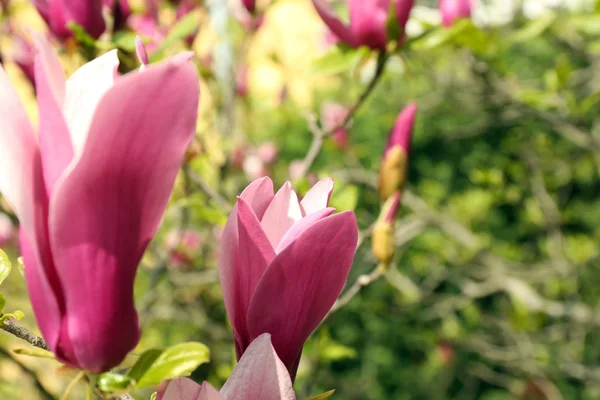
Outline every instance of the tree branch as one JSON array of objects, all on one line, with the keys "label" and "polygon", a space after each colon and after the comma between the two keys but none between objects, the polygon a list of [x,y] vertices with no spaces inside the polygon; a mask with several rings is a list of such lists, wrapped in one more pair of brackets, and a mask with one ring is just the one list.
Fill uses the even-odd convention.
[{"label": "tree branch", "polygon": [[27,342],[36,347],[49,351],[51,351],[45,341],[41,338],[22,327],[15,324],[7,319],[0,327],[3,330]]}]

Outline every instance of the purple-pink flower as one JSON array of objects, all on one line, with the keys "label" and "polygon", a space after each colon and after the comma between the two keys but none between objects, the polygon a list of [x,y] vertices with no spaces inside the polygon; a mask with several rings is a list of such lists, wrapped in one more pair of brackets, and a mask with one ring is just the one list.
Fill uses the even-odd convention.
[{"label": "purple-pink flower", "polygon": [[32,0],[32,2],[48,26],[53,35],[59,39],[64,40],[73,36],[72,30],[68,26],[69,22],[74,22],[83,27],[88,34],[97,39],[104,32],[106,27],[102,11],[104,0],[73,0],[69,1],[61,0]]},{"label": "purple-pink flower", "polygon": [[[385,50],[388,40],[395,40],[402,41],[404,37],[404,30],[411,10],[414,4],[414,0],[346,0],[349,11],[349,25],[342,22],[335,14],[326,0],[312,0],[317,12],[328,27],[337,37],[340,41],[354,48],[365,46],[379,50]],[[390,17],[390,9],[395,13],[394,18],[400,30],[399,37],[388,38],[388,21]]]},{"label": "purple-pink flower", "polygon": [[48,344],[59,360],[71,366],[98,373],[116,366],[137,343],[140,335],[133,299],[133,283],[139,261],[160,222],[186,149],[194,135],[199,95],[197,72],[188,61],[189,55],[181,56],[124,76],[117,75],[118,59],[115,49],[81,67],[66,81],[57,55],[42,36],[35,35],[36,48],[35,69],[40,125],[36,133],[4,71],[0,67],[0,147],[4,150],[0,166],[0,190],[11,205],[20,221],[20,240],[28,289],[39,326]]},{"label": "purple-pink flower", "polygon": [[456,20],[470,17],[471,13],[472,4],[474,0],[439,0],[439,9],[442,16],[442,21],[445,27],[451,26]]},{"label": "purple-pink flower", "polygon": [[285,366],[278,357],[271,343],[271,334],[262,334],[251,343],[223,387],[220,392],[207,382],[200,385],[187,378],[178,378],[169,382],[164,391],[157,396],[157,400],[249,400],[253,399],[268,400],[296,400],[290,376]]},{"label": "purple-pink flower", "polygon": [[333,179],[325,179],[316,183],[300,202],[289,181],[274,195],[272,181],[267,177],[253,181],[240,195],[224,229],[219,256],[219,274],[227,312],[234,331],[234,337],[238,358],[242,356],[254,339],[264,333],[271,333],[274,349],[294,379],[304,343],[316,328],[335,302],[345,283],[355,254],[358,232],[355,214],[350,211],[334,214],[328,203],[333,187]]}]

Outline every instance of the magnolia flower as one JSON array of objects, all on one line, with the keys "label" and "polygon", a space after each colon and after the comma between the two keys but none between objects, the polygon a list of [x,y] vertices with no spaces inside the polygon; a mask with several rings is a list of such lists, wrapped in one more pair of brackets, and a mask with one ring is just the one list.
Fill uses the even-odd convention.
[{"label": "magnolia flower", "polygon": [[340,104],[336,103],[326,102],[321,106],[321,123],[324,131],[331,132],[331,136],[336,147],[341,149],[347,147],[349,140],[349,135],[347,129],[343,125],[348,115],[348,108]]},{"label": "magnolia flower", "polygon": [[278,357],[271,343],[271,335],[265,333],[256,338],[249,346],[220,392],[207,382],[200,385],[187,378],[179,378],[169,382],[163,393],[157,396],[157,400],[249,400],[253,399],[268,400],[296,400],[290,376],[285,366]]},{"label": "magnolia flower", "polygon": [[472,1],[474,0],[439,0],[439,9],[442,16],[442,21],[444,26],[451,26],[456,20],[470,17],[471,13]]},{"label": "magnolia flower", "polygon": [[389,136],[380,166],[379,179],[379,192],[381,200],[385,200],[391,196],[397,191],[402,189],[406,180],[408,164],[408,159],[413,128],[415,118],[417,110],[417,105],[413,103],[407,106],[399,115]]},{"label": "magnolia flower", "polygon": [[35,132],[4,70],[0,68],[0,146],[3,150],[0,166],[0,189],[20,220],[20,241],[28,289],[39,326],[48,344],[59,360],[71,366],[97,372],[115,367],[138,342],[139,330],[133,299],[133,283],[138,263],[160,222],[186,148],[194,135],[200,86],[194,67],[188,63],[189,54],[181,55],[163,63],[123,76],[117,76],[118,58],[114,50],[82,66],[66,82],[57,56],[43,37],[36,35],[35,69],[40,121],[39,131]]},{"label": "magnolia flower", "polygon": [[72,37],[73,33],[68,26],[69,22],[74,22],[83,27],[88,34],[97,39],[106,29],[104,18],[102,14],[103,0],[68,1],[60,0],[32,0],[32,2],[40,14],[47,24],[49,29],[56,38],[63,40]]},{"label": "magnolia flower", "polygon": [[[312,0],[318,13],[328,27],[338,38],[342,42],[352,47],[366,46],[373,49],[384,50],[389,39],[402,41],[404,37],[404,30],[411,10],[414,4],[414,0],[346,0],[350,16],[350,22],[348,26],[336,17],[326,0]],[[394,18],[400,31],[398,37],[388,38],[388,22],[390,9],[394,10]]]},{"label": "magnolia flower", "polygon": [[304,343],[330,309],[343,288],[350,269],[356,248],[358,231],[355,214],[350,211],[332,215],[334,209],[327,206],[333,186],[333,179],[325,179],[317,183],[300,202],[289,181],[274,196],[272,180],[266,177],[253,181],[240,195],[225,227],[219,253],[219,273],[227,312],[232,325],[238,358],[242,356],[252,341],[264,333],[271,333],[274,348],[294,379]]},{"label": "magnolia flower", "polygon": [[242,0],[242,3],[248,12],[252,13],[255,11],[256,7],[256,0]]}]

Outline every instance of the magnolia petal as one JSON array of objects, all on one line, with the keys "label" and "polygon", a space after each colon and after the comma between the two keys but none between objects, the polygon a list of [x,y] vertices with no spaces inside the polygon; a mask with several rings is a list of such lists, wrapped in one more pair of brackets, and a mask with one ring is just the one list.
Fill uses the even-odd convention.
[{"label": "magnolia petal", "polygon": [[[230,321],[237,321],[240,317],[245,319],[245,309],[243,314],[239,314],[239,310],[237,304],[237,294],[238,256],[238,228],[237,205],[235,205],[232,210],[224,229],[219,250],[218,262],[219,276],[226,309]],[[249,184],[239,197],[245,201],[252,209],[255,215],[260,218],[264,213],[266,208],[273,198],[273,184],[269,177],[266,177],[255,180]],[[237,331],[236,324],[232,323],[236,345],[241,350],[237,353],[241,356],[241,351],[242,347],[241,342],[243,334]]]},{"label": "magnolia petal", "polygon": [[202,385],[202,389],[199,397],[198,396],[198,400],[226,400],[210,383],[206,382],[205,381]]},{"label": "magnolia petal", "polygon": [[240,197],[246,201],[251,207],[258,219],[261,220],[268,206],[274,198],[273,181],[268,177],[262,177],[254,181],[241,193]]},{"label": "magnolia petal", "polygon": [[58,59],[54,51],[46,40],[40,35],[35,35],[35,43],[38,50],[34,65],[40,124],[39,131],[40,148],[44,179],[47,193],[52,193],[55,183],[61,176],[73,157],[73,150],[67,125],[61,110],[65,95],[65,88],[64,75]]},{"label": "magnolia petal", "polygon": [[306,194],[300,203],[305,216],[306,215],[322,210],[327,207],[334,187],[334,182],[332,178],[326,178],[316,183]]},{"label": "magnolia petal", "polygon": [[350,28],[340,21],[335,15],[331,7],[327,4],[326,0],[312,0],[314,7],[321,18],[334,35],[338,37],[339,40],[353,47],[357,47],[357,43],[351,32]]},{"label": "magnolia petal", "polygon": [[[29,295],[38,325],[49,347],[55,351],[59,339],[61,326],[62,312],[58,301],[42,267],[38,261],[36,250],[24,229],[20,229],[19,234],[20,247],[21,253],[25,267],[24,271]],[[62,359],[67,359],[61,354],[55,354]]]},{"label": "magnolia petal", "polygon": [[157,400],[223,400],[216,389],[206,382],[201,385],[188,378],[182,377],[169,381],[163,393],[157,396]]},{"label": "magnolia petal", "polygon": [[102,96],[113,86],[119,64],[119,60],[117,54],[117,50],[113,50],[105,54],[84,65],[74,72],[66,83],[66,92],[64,104],[62,108],[70,133],[73,148],[76,155],[80,154],[83,148],[96,107]]},{"label": "magnolia petal", "polygon": [[243,351],[250,343],[246,319],[247,311],[254,291],[264,272],[275,256],[275,252],[261,227],[260,223],[250,207],[241,197],[237,203],[238,229],[239,238],[236,281],[236,288],[235,292],[237,309],[235,314],[236,318],[230,320],[238,335],[237,339]]},{"label": "magnolia petal", "polygon": [[[64,291],[67,320],[65,328],[73,345],[79,366],[94,373],[116,366],[138,342],[139,332],[133,301],[133,282],[138,263],[161,220],[186,149],[195,132],[199,91],[198,79],[194,67],[187,63],[167,62],[118,79],[115,84],[100,100],[82,153],[58,183],[50,201],[49,228],[54,259]],[[115,331],[119,333],[119,341],[114,340]]]},{"label": "magnolia petal", "polygon": [[296,240],[277,255],[265,272],[255,291],[248,312],[248,327],[252,339],[266,332],[271,333],[273,346],[294,379],[303,344],[331,308],[345,284],[355,253],[358,235],[355,213],[348,211],[325,218],[315,223],[303,232]]},{"label": "magnolia petal", "polygon": [[273,248],[277,248],[278,244],[285,234],[294,224],[302,218],[302,213],[297,196],[292,187],[291,183],[286,182],[275,195],[273,199],[267,208],[261,221],[261,225],[269,240]]},{"label": "magnolia petal", "polygon": [[257,337],[249,346],[220,392],[223,397],[228,400],[247,400],[251,399],[270,400],[292,400],[296,399],[293,389],[293,385],[289,374],[285,366],[278,357],[271,343],[271,335],[266,333]]},{"label": "magnolia petal", "polygon": [[40,182],[42,178],[39,172],[39,154],[34,132],[26,113],[16,92],[10,82],[4,70],[0,64],[0,148],[2,152],[0,159],[0,191],[4,197],[10,204],[20,221],[21,226],[29,236],[34,237],[34,222],[35,218],[34,199],[36,182]]},{"label": "magnolia petal", "polygon": [[37,53],[36,58],[40,59],[43,65],[45,74],[51,93],[54,97],[57,103],[62,105],[65,98],[65,74],[59,59],[53,47],[43,35],[36,32],[31,32]]},{"label": "magnolia petal", "polygon": [[276,254],[278,254],[297,238],[298,236],[316,222],[324,218],[329,216],[336,209],[332,208],[326,208],[308,215],[301,220],[294,224],[288,231],[282,239],[279,244],[276,250]]},{"label": "magnolia petal", "polygon": [[385,49],[387,44],[387,22],[390,0],[367,1],[361,0],[349,0],[350,24],[353,36],[359,45],[364,45],[376,49]]}]

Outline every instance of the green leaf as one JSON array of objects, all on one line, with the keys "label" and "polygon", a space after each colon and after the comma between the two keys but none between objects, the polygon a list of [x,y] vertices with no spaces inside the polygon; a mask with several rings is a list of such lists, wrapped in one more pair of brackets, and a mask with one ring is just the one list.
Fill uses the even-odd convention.
[{"label": "green leaf", "polygon": [[113,35],[112,42],[117,48],[124,50],[130,53],[135,53],[135,39],[137,35],[136,33],[127,31],[118,31]]},{"label": "green leaf", "polygon": [[0,314],[2,313],[6,304],[6,301],[3,295],[1,293],[0,296]]},{"label": "green leaf", "polygon": [[160,384],[163,380],[170,379],[182,376],[188,376],[200,365],[210,360],[210,352],[207,346],[203,344],[195,342],[189,342],[176,345],[162,351],[157,355],[156,350],[150,350],[144,353],[130,372],[130,379],[134,376],[138,377],[137,383],[137,387],[146,387]]},{"label": "green leaf", "polygon": [[150,58],[153,60],[157,58],[164,50],[170,48],[173,44],[184,39],[199,29],[200,19],[197,12],[191,12],[177,22],[170,31],[170,32]]},{"label": "green leaf", "polygon": [[67,22],[67,27],[72,31],[75,38],[77,42],[89,48],[96,48],[96,42],[94,38],[90,36],[82,26],[73,21]]},{"label": "green leaf", "polygon": [[23,312],[19,310],[16,310],[11,313],[7,313],[2,315],[0,318],[0,323],[2,323],[8,319],[12,319],[10,318],[17,320],[17,321],[23,319],[24,315],[24,313]]},{"label": "green leaf", "polygon": [[12,265],[9,258],[4,251],[0,249],[0,285],[8,276],[12,268]]},{"label": "green leaf", "polygon": [[161,349],[150,349],[141,354],[141,355],[133,366],[129,371],[127,375],[138,382],[144,374],[151,368],[156,359],[165,351]]},{"label": "green leaf", "polygon": [[18,257],[17,260],[17,266],[19,271],[23,277],[25,276],[24,273],[25,273],[24,270],[25,269],[23,261],[23,257]]},{"label": "green leaf", "polygon": [[44,358],[55,359],[54,354],[51,352],[35,347],[31,347],[33,348],[18,348],[13,350],[14,354],[24,355],[41,358]]},{"label": "green leaf", "polygon": [[539,36],[545,31],[553,24],[556,19],[556,14],[549,12],[538,18],[527,23],[525,27],[513,33],[506,38],[506,43],[510,43],[512,44],[526,42]]},{"label": "green leaf", "polygon": [[152,393],[152,394],[150,398],[150,400],[156,400],[157,396],[157,392],[156,392]]},{"label": "green leaf", "polygon": [[108,393],[115,393],[124,392],[129,390],[135,387],[135,381],[128,376],[114,373],[110,372],[106,372],[101,374],[98,376],[97,385],[99,389],[103,392]]},{"label": "green leaf", "polygon": [[321,400],[326,399],[333,395],[333,394],[335,391],[335,389],[328,391],[319,395],[311,397],[305,400]]},{"label": "green leaf", "polygon": [[443,27],[439,27],[413,40],[409,40],[404,44],[412,50],[430,50],[435,49],[451,41],[458,36],[464,33],[471,33],[477,30],[470,19],[461,19],[449,28]]},{"label": "green leaf", "polygon": [[333,47],[326,55],[321,58],[314,61],[310,67],[310,72],[317,74],[336,74],[348,71],[357,66],[361,60],[369,54],[369,49],[363,47],[358,49],[349,49],[344,51],[337,47]]}]

